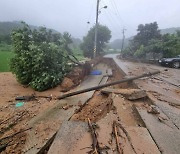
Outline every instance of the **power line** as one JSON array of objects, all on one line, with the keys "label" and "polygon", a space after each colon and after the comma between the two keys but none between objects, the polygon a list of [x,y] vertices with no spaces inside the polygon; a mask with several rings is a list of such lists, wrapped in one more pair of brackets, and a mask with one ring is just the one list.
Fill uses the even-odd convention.
[{"label": "power line", "polygon": [[[112,2],[115,2],[111,0],[112,4],[111,2],[111,5],[109,5],[109,11],[110,9],[109,14],[111,14],[112,17],[116,20],[118,25],[121,27],[121,25],[123,25],[122,27],[124,27],[123,23],[123,21],[121,22],[120,23],[119,19],[122,20],[120,16],[117,8],[115,3]],[[105,3],[104,0],[103,2]],[[114,13],[114,11],[115,11],[115,12]],[[117,16],[114,16],[115,15]]]},{"label": "power line", "polygon": [[122,19],[116,4],[114,0],[110,0],[112,1],[112,5],[114,8],[116,12],[117,17],[121,20],[121,22],[125,23],[124,22],[123,19]]},{"label": "power line", "polygon": [[124,24],[125,27],[125,24],[127,28],[128,25],[128,27],[132,27],[130,28],[133,29],[135,28],[131,26],[132,25],[127,24],[128,23],[124,21],[121,16],[118,10],[115,0],[112,0],[112,2],[114,5],[116,9],[117,13],[117,15],[121,20]]},{"label": "power line", "polygon": [[[112,4],[110,8],[109,6],[109,9],[107,11],[111,17],[113,19],[111,20],[115,20],[113,21],[117,23],[116,24],[120,27],[124,27],[124,25],[120,22],[118,18],[116,18],[113,14],[112,15],[113,11],[111,11],[115,9],[111,8],[112,6]],[[103,3],[105,4],[104,0]]]},{"label": "power line", "polygon": [[119,31],[119,30],[114,21],[113,20],[112,16],[106,11],[105,12],[105,16],[108,21],[108,24],[109,22],[111,26],[115,29],[117,30],[115,31]]},{"label": "power line", "polygon": [[[87,31],[88,31],[90,24],[90,23],[92,16],[93,12],[94,13],[93,9],[94,9],[95,4],[92,0],[91,3],[92,1],[91,6],[90,12],[88,18],[86,25],[87,23],[86,30]],[[89,22],[89,23],[88,24],[88,22]]]},{"label": "power line", "polygon": [[117,26],[116,28],[116,26],[112,20],[112,17],[106,12],[105,11],[106,17],[105,15],[106,18],[112,26],[114,28],[112,29],[116,29],[114,30],[118,32],[116,33],[119,33],[121,36],[120,29],[119,30]]}]

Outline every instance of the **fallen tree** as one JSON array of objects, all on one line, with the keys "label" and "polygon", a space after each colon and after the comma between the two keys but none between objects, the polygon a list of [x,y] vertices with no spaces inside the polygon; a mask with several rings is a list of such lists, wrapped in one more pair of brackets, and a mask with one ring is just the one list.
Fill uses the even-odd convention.
[{"label": "fallen tree", "polygon": [[44,27],[37,29],[32,30],[28,25],[24,23],[24,27],[20,29],[13,31],[12,35],[15,55],[11,62],[11,68],[12,72],[16,75],[17,80],[23,85],[27,85],[38,91],[43,91],[47,89],[52,88],[59,84],[63,79],[65,75],[69,72],[71,67],[67,64],[69,62],[81,65],[75,57],[71,54],[71,58],[68,49],[68,44],[70,39],[70,35],[63,35],[63,36],[59,33],[54,33],[50,30],[48,30]]}]

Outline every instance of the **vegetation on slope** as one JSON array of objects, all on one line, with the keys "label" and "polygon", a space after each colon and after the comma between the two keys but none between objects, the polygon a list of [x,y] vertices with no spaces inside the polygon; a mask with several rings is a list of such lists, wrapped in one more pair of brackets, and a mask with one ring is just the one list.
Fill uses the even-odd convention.
[{"label": "vegetation on slope", "polygon": [[180,31],[178,31],[174,34],[166,34],[162,35],[159,30],[157,22],[153,22],[155,23],[145,24],[146,25],[141,24],[139,25],[137,30],[138,32],[136,36],[131,40],[130,44],[126,49],[122,51],[122,55],[125,56],[144,59],[145,58],[147,54],[151,53],[152,54],[154,59],[156,59],[158,54],[162,55],[162,57],[174,57],[180,54]]}]

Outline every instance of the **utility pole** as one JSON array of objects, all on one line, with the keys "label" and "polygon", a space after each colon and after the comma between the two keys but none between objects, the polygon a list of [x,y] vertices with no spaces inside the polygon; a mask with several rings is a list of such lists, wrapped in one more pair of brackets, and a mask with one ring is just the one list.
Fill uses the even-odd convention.
[{"label": "utility pole", "polygon": [[125,30],[127,29],[123,28],[122,33],[123,33],[122,46],[121,51],[122,51],[124,47],[125,35]]},{"label": "utility pole", "polygon": [[100,0],[97,0],[97,4],[96,13],[96,21],[95,30],[95,34],[94,47],[94,57],[93,55],[94,59],[96,56],[97,46],[97,42],[98,28],[98,22],[99,10],[99,6]]}]

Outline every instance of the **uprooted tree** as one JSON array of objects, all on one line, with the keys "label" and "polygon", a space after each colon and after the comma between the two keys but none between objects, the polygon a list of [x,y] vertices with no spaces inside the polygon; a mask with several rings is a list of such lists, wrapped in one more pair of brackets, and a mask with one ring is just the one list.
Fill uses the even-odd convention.
[{"label": "uprooted tree", "polygon": [[29,26],[24,23],[24,27],[21,29],[14,30],[12,34],[14,48],[15,56],[11,62],[11,68],[12,72],[16,75],[17,80],[22,84],[27,85],[38,91],[43,91],[50,88],[54,87],[62,81],[63,77],[67,74],[70,68],[67,61],[72,60],[69,55],[68,43],[71,43],[70,35],[66,33],[67,34],[62,35],[59,33],[54,33],[50,30],[48,30],[44,27],[37,29],[31,30]]},{"label": "uprooted tree", "polygon": [[[103,54],[103,50],[106,46],[106,42],[107,44],[108,42],[111,38],[111,32],[107,26],[104,26],[99,24],[98,27],[97,44],[97,55],[99,55]],[[88,32],[87,37],[86,35],[83,39],[83,43],[81,44],[81,48],[83,51],[84,56],[87,57],[91,58],[93,57],[94,43],[95,30],[95,26],[91,28]]]}]

